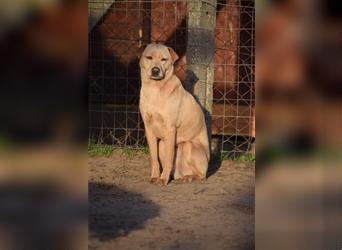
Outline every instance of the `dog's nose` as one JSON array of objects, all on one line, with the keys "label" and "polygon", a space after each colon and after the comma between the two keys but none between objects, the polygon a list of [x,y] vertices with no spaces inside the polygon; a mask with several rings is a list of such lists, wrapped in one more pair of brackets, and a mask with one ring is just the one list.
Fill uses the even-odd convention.
[{"label": "dog's nose", "polygon": [[153,76],[158,76],[160,72],[160,69],[157,67],[153,67],[151,71]]}]

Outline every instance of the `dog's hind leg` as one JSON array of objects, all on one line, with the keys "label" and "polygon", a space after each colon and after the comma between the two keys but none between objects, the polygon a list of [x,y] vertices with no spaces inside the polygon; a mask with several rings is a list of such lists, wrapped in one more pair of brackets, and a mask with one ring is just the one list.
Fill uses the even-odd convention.
[{"label": "dog's hind leg", "polygon": [[182,179],[186,174],[190,174],[192,173],[187,173],[184,168],[186,163],[183,161],[185,161],[184,157],[183,150],[184,143],[179,143],[177,146],[175,158],[175,163],[174,174],[173,176],[175,180],[180,179]]},{"label": "dog's hind leg", "polygon": [[206,152],[204,146],[197,142],[191,141],[192,142],[188,142],[184,143],[182,152],[184,159],[183,169],[182,167],[184,177],[186,177],[186,181],[190,182],[194,179],[205,180],[208,166],[208,160]]},{"label": "dog's hind leg", "polygon": [[192,153],[192,157],[194,164],[193,164],[195,169],[196,169],[198,179],[202,181],[205,181],[208,167],[208,164],[209,160],[207,156],[207,152],[206,147],[199,143],[196,144],[196,142],[193,147]]}]

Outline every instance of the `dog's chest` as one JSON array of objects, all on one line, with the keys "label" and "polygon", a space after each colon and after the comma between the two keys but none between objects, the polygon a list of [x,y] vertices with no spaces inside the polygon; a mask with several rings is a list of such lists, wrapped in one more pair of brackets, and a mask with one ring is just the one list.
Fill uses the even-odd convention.
[{"label": "dog's chest", "polygon": [[[150,128],[155,135],[157,137],[162,139],[164,137],[167,121],[167,107],[160,102],[151,98],[152,99],[145,99],[140,105],[141,111],[143,118],[145,126]],[[160,105],[156,105],[157,102]]]},{"label": "dog's chest", "polygon": [[166,127],[166,118],[161,111],[161,110],[151,105],[146,105],[146,109],[144,111],[142,115],[143,115],[145,126],[147,126],[152,129],[152,131],[155,135],[157,137],[162,139],[164,136],[165,131]]},{"label": "dog's chest", "polygon": [[179,98],[175,91],[171,94],[165,89],[147,86],[142,86],[140,93],[140,110],[144,121],[145,127],[149,127],[155,135],[159,138],[163,139],[170,129],[177,124],[178,115],[177,108],[179,105]]}]

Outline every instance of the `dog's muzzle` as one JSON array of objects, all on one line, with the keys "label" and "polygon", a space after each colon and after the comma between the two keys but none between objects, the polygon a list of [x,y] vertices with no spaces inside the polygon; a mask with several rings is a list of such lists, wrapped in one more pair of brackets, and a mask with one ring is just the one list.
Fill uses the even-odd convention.
[{"label": "dog's muzzle", "polygon": [[151,70],[151,76],[150,78],[154,80],[161,80],[163,79],[163,75],[160,73],[162,73],[160,69],[157,67],[153,67]]}]

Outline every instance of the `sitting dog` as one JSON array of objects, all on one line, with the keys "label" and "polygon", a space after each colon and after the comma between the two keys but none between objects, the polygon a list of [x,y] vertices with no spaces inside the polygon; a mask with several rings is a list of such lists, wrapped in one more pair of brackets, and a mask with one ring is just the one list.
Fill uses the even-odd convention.
[{"label": "sitting dog", "polygon": [[[171,173],[175,179],[181,179],[185,182],[190,182],[194,179],[205,180],[210,154],[207,130],[204,115],[201,108],[192,95],[184,89],[179,79],[174,73],[174,64],[177,60],[178,56],[173,49],[161,44],[149,44],[144,50],[140,57],[141,80],[142,84],[140,92],[140,101],[139,106],[145,127],[145,131],[150,152],[151,165],[152,169],[150,182],[161,185],[168,185]],[[160,162],[162,166],[162,173],[160,173]]]}]

